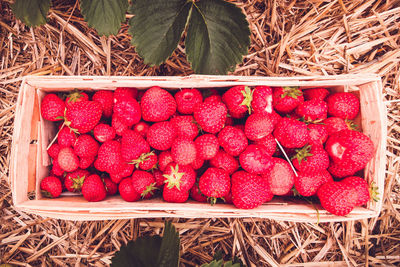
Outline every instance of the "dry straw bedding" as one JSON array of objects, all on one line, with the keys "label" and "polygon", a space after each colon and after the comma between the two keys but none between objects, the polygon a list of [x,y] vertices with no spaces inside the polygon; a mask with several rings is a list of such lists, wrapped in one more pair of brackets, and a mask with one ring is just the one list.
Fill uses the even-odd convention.
[{"label": "dry straw bedding", "polygon": [[[383,94],[388,110],[388,123],[387,172],[383,210],[378,218],[354,222],[310,224],[253,219],[173,219],[181,237],[182,266],[195,266],[210,260],[215,250],[221,250],[228,256],[237,255],[249,266],[332,266],[352,265],[396,266],[400,264],[400,203],[399,199],[400,131],[399,95],[400,91],[400,1],[339,0],[335,1],[255,0],[250,1],[232,1],[242,7],[247,16],[251,29],[251,47],[248,54],[233,74],[238,75],[282,76],[305,75],[326,75],[369,72],[380,74],[383,78],[384,90]],[[0,1],[0,261],[23,266],[54,266],[58,265],[79,266],[103,266],[109,264],[113,254],[126,242],[139,236],[162,233],[163,219],[120,220],[93,222],[78,222],[49,219],[22,213],[13,208],[9,186],[7,182],[15,104],[21,79],[25,75],[187,75],[192,73],[184,54],[183,42],[167,62],[159,67],[147,67],[129,44],[130,38],[125,24],[118,35],[110,38],[99,38],[94,30],[88,28],[77,10],[79,1],[54,1],[47,25],[33,29],[28,29],[15,19],[10,11],[9,1]]]}]

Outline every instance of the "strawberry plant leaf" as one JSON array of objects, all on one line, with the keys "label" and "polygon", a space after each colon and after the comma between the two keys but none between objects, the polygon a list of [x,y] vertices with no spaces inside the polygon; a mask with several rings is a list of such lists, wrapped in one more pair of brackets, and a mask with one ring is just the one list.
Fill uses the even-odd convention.
[{"label": "strawberry plant leaf", "polygon": [[224,74],[235,69],[236,64],[242,62],[242,56],[247,54],[247,50],[250,43],[250,31],[248,23],[245,16],[240,9],[233,4],[220,0],[201,0],[194,3],[189,21],[186,40],[185,42],[187,58],[191,62],[193,70],[197,73],[206,74]]},{"label": "strawberry plant leaf", "polygon": [[143,58],[145,63],[151,65],[158,65],[165,61],[172,53],[175,50],[185,28],[190,9],[193,3],[187,0],[134,0],[129,11],[134,15],[129,22],[130,25],[129,32],[132,36],[131,42],[135,47],[137,53]]},{"label": "strawberry plant leaf", "polygon": [[166,267],[179,266],[180,239],[179,234],[171,223],[166,221],[161,246],[158,257],[158,264],[154,266],[162,267]]},{"label": "strawberry plant leaf", "polygon": [[95,28],[100,36],[103,35],[116,35],[121,27],[121,23],[125,21],[126,17],[126,13],[128,6],[128,0],[80,0],[81,8],[81,12],[87,22],[89,26]]},{"label": "strawberry plant leaf", "polygon": [[51,0],[16,0],[11,6],[13,12],[16,18],[20,20],[28,26],[36,26],[41,25],[46,23],[46,17],[50,7]]}]

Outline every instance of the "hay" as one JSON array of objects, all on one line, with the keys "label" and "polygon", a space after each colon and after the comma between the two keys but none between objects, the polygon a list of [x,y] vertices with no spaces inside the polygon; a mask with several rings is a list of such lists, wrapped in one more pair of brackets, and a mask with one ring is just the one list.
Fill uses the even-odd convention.
[{"label": "hay", "polygon": [[[382,214],[376,219],[342,223],[307,224],[251,219],[173,219],[174,223],[181,235],[182,266],[195,266],[210,260],[214,252],[218,250],[229,256],[236,255],[249,266],[309,266],[376,265],[395,266],[400,264],[400,125],[400,30],[400,1],[392,0],[381,1],[355,0],[322,1],[318,0],[306,1],[263,0],[241,1],[231,1],[243,8],[250,23],[252,44],[248,54],[233,74],[269,76],[288,75],[329,75],[333,74],[371,72],[382,75],[384,86],[384,96],[388,109],[388,123],[387,174]],[[106,38],[99,38],[94,30],[88,28],[77,10],[77,1],[54,1],[47,25],[33,29],[26,28],[12,16],[8,1],[0,1],[0,8],[0,231],[0,262],[7,262],[20,266],[57,265],[80,266],[107,266],[115,251],[128,241],[143,235],[160,234],[163,226],[163,219],[118,220],[95,222],[76,222],[41,218],[18,211],[13,208],[7,177],[16,98],[21,79],[25,75],[187,75],[192,73],[184,54],[183,42],[167,62],[158,67],[146,67],[129,44],[130,39],[125,24],[117,36]]]}]

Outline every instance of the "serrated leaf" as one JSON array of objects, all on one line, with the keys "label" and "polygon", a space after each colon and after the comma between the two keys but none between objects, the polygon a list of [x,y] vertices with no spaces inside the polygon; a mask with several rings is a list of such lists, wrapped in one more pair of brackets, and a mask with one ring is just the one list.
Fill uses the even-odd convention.
[{"label": "serrated leaf", "polygon": [[200,266],[202,267],[223,267],[224,261],[223,263],[223,259],[217,260],[214,259],[214,260],[207,264],[204,264]]},{"label": "serrated leaf", "polygon": [[197,73],[206,74],[225,74],[229,71],[233,71],[237,63],[242,62],[242,56],[247,54],[247,50],[250,43],[250,30],[245,16],[240,9],[233,4],[220,0],[200,0],[193,5],[185,42],[187,58],[191,62],[193,70]]},{"label": "serrated leaf", "polygon": [[87,22],[89,26],[95,28],[100,36],[103,35],[109,36],[110,35],[116,35],[121,27],[121,23],[125,21],[126,17],[126,13],[128,6],[128,0],[81,0],[81,12]]},{"label": "serrated leaf", "polygon": [[130,27],[129,32],[132,36],[131,42],[135,47],[136,51],[144,60],[145,64],[154,65],[158,65],[165,61],[172,53],[175,50],[185,28],[188,16],[193,3],[187,0],[134,0],[129,12],[135,15],[129,21]]},{"label": "serrated leaf", "polygon": [[46,23],[46,17],[48,13],[50,6],[51,0],[16,0],[11,6],[13,12],[17,19],[21,20],[23,22],[28,26],[36,26],[41,25]]},{"label": "serrated leaf", "polygon": [[156,267],[178,267],[179,265],[180,238],[178,233],[173,225],[169,222],[165,222],[165,227],[160,250]]}]

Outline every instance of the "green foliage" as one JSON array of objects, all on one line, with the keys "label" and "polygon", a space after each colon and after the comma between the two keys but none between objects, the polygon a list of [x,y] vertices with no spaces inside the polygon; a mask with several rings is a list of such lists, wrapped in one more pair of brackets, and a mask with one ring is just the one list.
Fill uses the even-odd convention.
[{"label": "green foliage", "polygon": [[241,264],[239,263],[234,263],[231,261],[225,262],[221,259],[222,260],[214,260],[211,262],[210,263],[201,265],[201,267],[241,267]]},{"label": "green foliage", "polygon": [[28,26],[36,26],[41,25],[46,23],[46,17],[50,7],[51,0],[16,0],[11,6],[14,15]]}]

